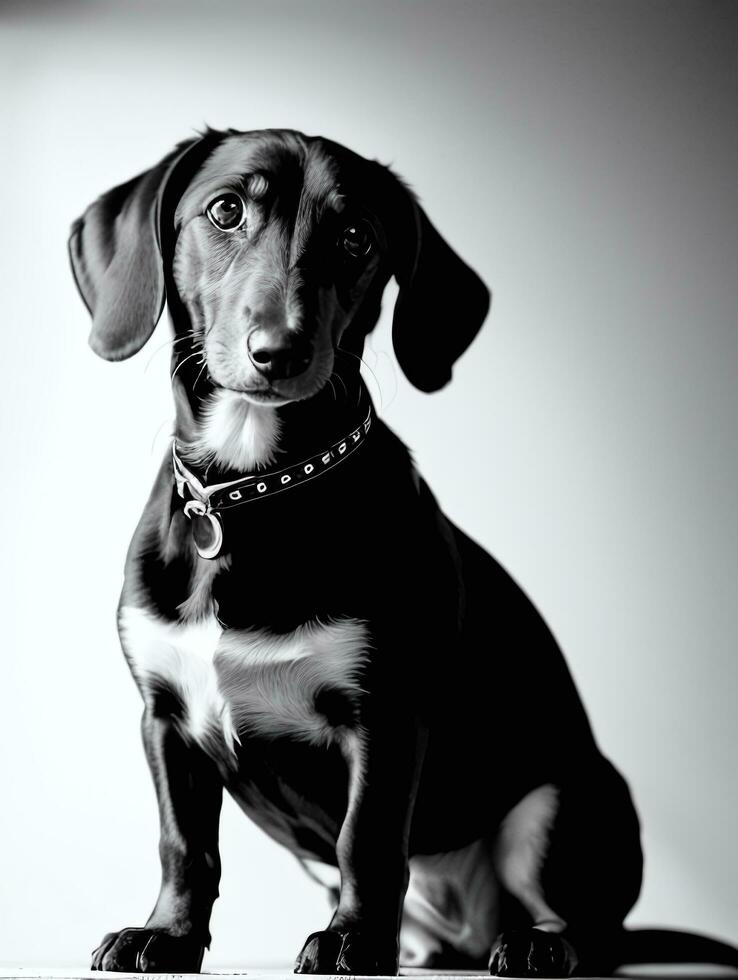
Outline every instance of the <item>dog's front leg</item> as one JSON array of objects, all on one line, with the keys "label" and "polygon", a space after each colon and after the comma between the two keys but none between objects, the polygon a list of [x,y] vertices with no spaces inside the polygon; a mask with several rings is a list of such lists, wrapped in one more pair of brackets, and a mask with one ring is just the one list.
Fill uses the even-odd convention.
[{"label": "dog's front leg", "polygon": [[398,936],[404,898],[408,882],[408,843],[411,819],[426,740],[426,731],[405,707],[404,717],[400,706],[384,709],[376,705],[368,724],[346,738],[344,748],[350,774],[349,802],[337,844],[337,857],[341,878],[339,902],[328,929],[309,936],[295,964],[296,973],[386,975],[396,974],[398,967]]},{"label": "dog's front leg", "polygon": [[218,850],[218,831],[222,794],[222,783],[215,765],[200,748],[184,739],[171,716],[150,705],[145,710],[142,722],[143,741],[156,788],[160,818],[160,854],[162,870],[161,890],[155,907],[145,926],[107,934],[93,954],[92,969],[131,972],[199,972],[205,947],[210,944],[209,921],[211,909],[218,892],[220,865]]}]

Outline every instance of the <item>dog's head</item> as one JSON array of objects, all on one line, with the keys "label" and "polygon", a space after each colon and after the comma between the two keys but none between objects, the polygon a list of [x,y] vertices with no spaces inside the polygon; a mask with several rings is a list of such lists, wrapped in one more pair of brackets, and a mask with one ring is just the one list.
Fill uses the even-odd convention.
[{"label": "dog's head", "polygon": [[393,343],[398,362],[411,383],[425,391],[437,390],[450,379],[452,365],[473,339],[488,312],[489,294],[483,283],[438,234],[408,188],[389,169],[328,140],[285,130],[211,132],[180,146],[150,170],[101,196],[72,227],[70,254],[76,282],[93,318],[90,346],[105,359],[120,360],[137,353],[154,330],[166,297],[181,345],[174,360],[182,364],[184,353],[206,369],[206,384],[235,391],[248,401],[274,405],[309,398],[328,383],[338,347],[360,354],[364,338],[377,321],[384,286],[393,274],[400,286],[393,320]]}]

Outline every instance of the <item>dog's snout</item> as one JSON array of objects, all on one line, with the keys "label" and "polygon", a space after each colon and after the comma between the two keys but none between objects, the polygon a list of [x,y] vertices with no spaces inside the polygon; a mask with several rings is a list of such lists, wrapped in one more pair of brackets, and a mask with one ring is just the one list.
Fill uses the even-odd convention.
[{"label": "dog's snout", "polygon": [[291,335],[285,331],[278,332],[258,329],[250,334],[247,341],[247,348],[249,357],[256,370],[269,381],[291,378],[300,374],[309,366],[311,359],[310,345],[301,338]]}]

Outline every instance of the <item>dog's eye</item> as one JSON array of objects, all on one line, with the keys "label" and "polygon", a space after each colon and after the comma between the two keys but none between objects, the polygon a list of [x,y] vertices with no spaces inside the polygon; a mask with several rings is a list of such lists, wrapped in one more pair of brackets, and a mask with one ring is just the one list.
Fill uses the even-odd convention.
[{"label": "dog's eye", "polygon": [[374,237],[372,229],[369,223],[364,220],[360,220],[345,227],[340,237],[340,243],[342,247],[348,254],[354,258],[364,257],[369,254],[374,244]]},{"label": "dog's eye", "polygon": [[207,214],[209,219],[217,228],[227,231],[237,230],[242,224],[245,216],[245,207],[241,198],[235,193],[225,193],[213,200],[207,207]]}]

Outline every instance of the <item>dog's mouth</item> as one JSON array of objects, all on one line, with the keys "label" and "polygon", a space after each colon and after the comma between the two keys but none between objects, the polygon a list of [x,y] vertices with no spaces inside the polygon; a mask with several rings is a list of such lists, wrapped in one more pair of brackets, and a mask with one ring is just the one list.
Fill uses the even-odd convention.
[{"label": "dog's mouth", "polygon": [[308,387],[297,386],[293,383],[286,383],[282,386],[277,382],[271,384],[255,386],[256,385],[224,384],[210,380],[214,386],[234,393],[246,401],[260,406],[279,407],[293,402],[302,401],[313,396],[324,386],[315,380]]},{"label": "dog's mouth", "polygon": [[249,387],[235,387],[223,385],[217,385],[217,386],[236,393],[245,400],[255,404],[276,407],[286,404],[294,400],[293,398],[281,393],[272,386],[268,386],[263,388]]}]

